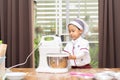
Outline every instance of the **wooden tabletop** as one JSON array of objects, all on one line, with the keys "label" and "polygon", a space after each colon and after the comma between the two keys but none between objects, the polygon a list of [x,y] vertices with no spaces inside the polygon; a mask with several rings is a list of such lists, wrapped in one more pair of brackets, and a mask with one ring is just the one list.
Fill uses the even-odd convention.
[{"label": "wooden tabletop", "polygon": [[35,71],[35,68],[13,68],[12,71],[15,72],[23,72],[27,73],[26,78],[25,76],[25,80],[82,80],[77,78],[79,77],[71,75],[70,76],[70,72],[79,72],[93,74],[103,71],[109,71],[120,72],[120,68],[99,68],[85,69],[70,69],[69,72],[63,73],[55,73],[57,74],[53,73],[43,73],[41,72],[39,73]]}]

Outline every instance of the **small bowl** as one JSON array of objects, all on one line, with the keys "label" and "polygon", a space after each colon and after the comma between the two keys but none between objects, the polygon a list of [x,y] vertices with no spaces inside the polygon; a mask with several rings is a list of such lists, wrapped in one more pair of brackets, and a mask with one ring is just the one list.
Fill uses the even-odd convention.
[{"label": "small bowl", "polygon": [[26,74],[27,73],[21,72],[8,72],[10,73],[6,73],[6,78],[9,80],[21,80],[25,78]]},{"label": "small bowl", "polygon": [[120,72],[117,72],[115,75],[116,80],[120,80]]}]

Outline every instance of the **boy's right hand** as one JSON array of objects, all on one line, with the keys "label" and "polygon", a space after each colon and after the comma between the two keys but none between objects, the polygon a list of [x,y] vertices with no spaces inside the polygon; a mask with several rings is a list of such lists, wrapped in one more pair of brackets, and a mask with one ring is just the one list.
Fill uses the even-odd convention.
[{"label": "boy's right hand", "polygon": [[75,61],[76,58],[77,57],[73,55],[69,55],[68,59],[74,59]]}]

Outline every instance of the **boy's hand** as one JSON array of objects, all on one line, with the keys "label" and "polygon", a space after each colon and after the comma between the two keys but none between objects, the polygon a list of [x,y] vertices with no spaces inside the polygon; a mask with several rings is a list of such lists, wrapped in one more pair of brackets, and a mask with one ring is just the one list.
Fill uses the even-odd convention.
[{"label": "boy's hand", "polygon": [[75,61],[76,58],[77,57],[73,55],[69,55],[68,59],[74,59]]}]

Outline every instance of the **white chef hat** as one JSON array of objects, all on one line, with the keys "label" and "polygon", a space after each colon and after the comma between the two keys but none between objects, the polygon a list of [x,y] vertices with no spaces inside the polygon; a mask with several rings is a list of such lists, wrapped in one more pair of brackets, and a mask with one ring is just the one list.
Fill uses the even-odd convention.
[{"label": "white chef hat", "polygon": [[89,28],[87,24],[84,20],[76,18],[77,19],[75,19],[68,24],[68,25],[72,24],[79,28],[79,29],[83,30],[82,37],[84,37],[88,32]]}]

